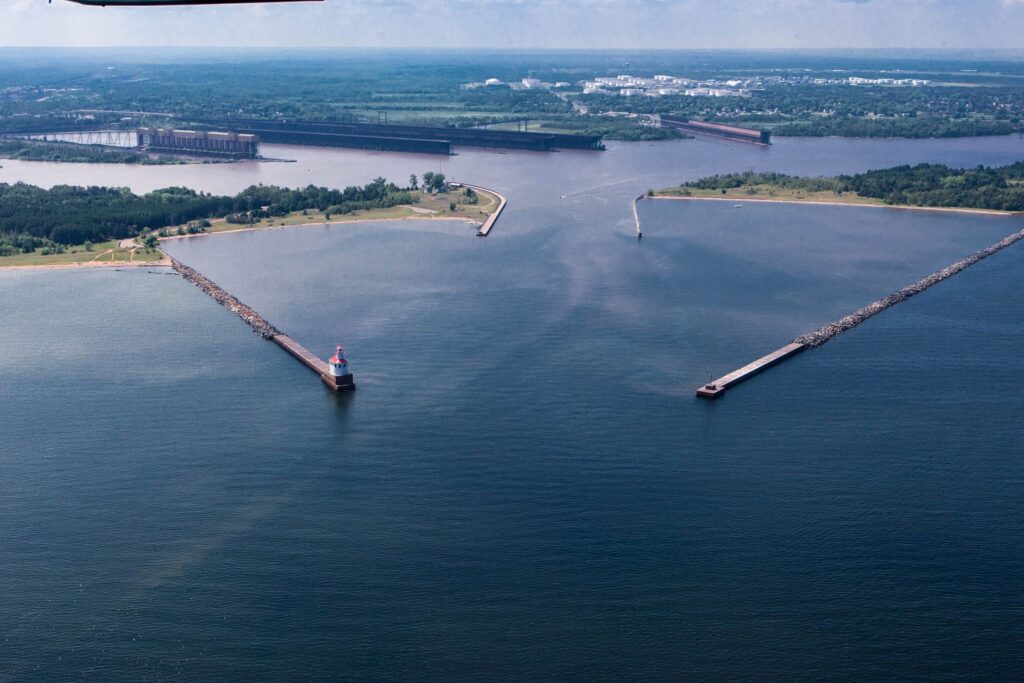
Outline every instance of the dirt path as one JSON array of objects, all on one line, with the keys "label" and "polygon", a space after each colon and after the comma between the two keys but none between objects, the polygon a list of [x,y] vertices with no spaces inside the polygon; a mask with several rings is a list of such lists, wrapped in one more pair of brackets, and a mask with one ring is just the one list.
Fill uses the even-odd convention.
[{"label": "dirt path", "polygon": [[169,259],[151,262],[141,261],[130,262],[126,261],[90,261],[70,263],[46,264],[4,266],[0,267],[0,271],[15,270],[39,270],[62,269],[101,268],[163,268],[170,267],[171,263]]}]

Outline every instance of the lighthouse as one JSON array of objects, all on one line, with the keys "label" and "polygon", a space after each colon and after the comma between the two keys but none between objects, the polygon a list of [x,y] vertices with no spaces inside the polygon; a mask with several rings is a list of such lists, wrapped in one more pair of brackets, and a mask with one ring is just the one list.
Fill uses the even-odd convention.
[{"label": "lighthouse", "polygon": [[330,358],[328,362],[328,376],[323,377],[326,384],[336,391],[346,391],[355,389],[354,379],[349,369],[342,345],[337,345],[335,355]]}]

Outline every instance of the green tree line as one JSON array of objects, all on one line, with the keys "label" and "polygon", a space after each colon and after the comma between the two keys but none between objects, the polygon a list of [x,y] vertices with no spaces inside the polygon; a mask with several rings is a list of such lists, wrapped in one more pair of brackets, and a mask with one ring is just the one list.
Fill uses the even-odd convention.
[{"label": "green tree line", "polygon": [[136,236],[146,230],[154,230],[215,217],[242,216],[278,216],[307,209],[343,213],[364,209],[383,208],[415,202],[416,196],[381,177],[364,186],[351,186],[341,190],[313,186],[297,189],[258,185],[251,186],[234,196],[216,196],[181,187],[171,187],[140,195],[135,194],[126,188],[61,186],[46,189],[22,183],[0,183],[0,236],[7,245],[41,246],[39,240],[60,245],[74,245]]},{"label": "green tree line", "polygon": [[156,165],[185,163],[178,159],[166,156],[153,156],[133,150],[111,148],[59,142],[49,142],[22,140],[0,140],[0,158],[22,160],[85,163],[114,163]]},{"label": "green tree line", "polygon": [[1007,166],[994,168],[981,166],[967,169],[958,169],[939,164],[907,165],[857,174],[832,177],[800,177],[777,173],[760,173],[750,172],[712,176],[681,185],[681,187],[708,190],[724,190],[757,186],[765,186],[814,192],[831,191],[838,193],[851,192],[863,197],[879,199],[890,204],[935,207],[990,209],[1008,211],[1024,211],[1024,161]]}]

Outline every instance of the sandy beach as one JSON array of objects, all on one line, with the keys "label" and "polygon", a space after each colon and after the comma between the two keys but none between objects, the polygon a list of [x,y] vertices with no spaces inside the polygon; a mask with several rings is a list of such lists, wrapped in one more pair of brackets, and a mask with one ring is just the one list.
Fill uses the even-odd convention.
[{"label": "sandy beach", "polygon": [[748,202],[760,202],[790,204],[810,204],[828,206],[854,207],[888,209],[981,215],[1003,216],[1010,217],[1023,215],[1018,212],[1001,211],[997,210],[948,207],[929,207],[850,202],[824,201],[812,199],[801,200],[793,199],[754,198],[686,196],[657,195],[645,197],[649,199],[695,201],[713,201],[737,203]]}]

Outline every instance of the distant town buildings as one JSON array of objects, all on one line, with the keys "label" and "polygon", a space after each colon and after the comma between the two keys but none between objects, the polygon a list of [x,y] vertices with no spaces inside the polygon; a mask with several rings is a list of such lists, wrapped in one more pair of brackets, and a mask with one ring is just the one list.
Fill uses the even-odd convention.
[{"label": "distant town buildings", "polygon": [[931,81],[920,79],[903,79],[881,78],[874,79],[855,77],[845,79],[848,84],[853,85],[878,85],[901,86],[907,86],[916,87],[928,85]]},{"label": "distant town buildings", "polygon": [[765,76],[748,79],[710,79],[700,80],[663,74],[652,77],[639,77],[626,74],[599,78],[573,83],[562,81],[553,83],[530,77],[524,78],[520,81],[507,83],[495,78],[484,81],[464,84],[465,89],[492,86],[502,86],[520,90],[539,90],[566,89],[576,86],[585,94],[601,94],[628,97],[655,97],[674,96],[723,98],[728,97],[746,98],[768,85],[865,86],[918,87],[930,85],[930,80],[911,78],[868,78],[853,76],[826,78],[797,75]]},{"label": "distant town buildings", "polygon": [[679,95],[693,97],[750,97],[752,88],[760,86],[757,82],[744,80],[730,80],[726,81],[712,80],[697,80],[667,75],[657,75],[652,78],[638,77],[627,75],[620,75],[613,77],[600,77],[590,81],[584,81],[582,85],[584,94],[605,94],[632,97],[638,96],[657,97]]}]

